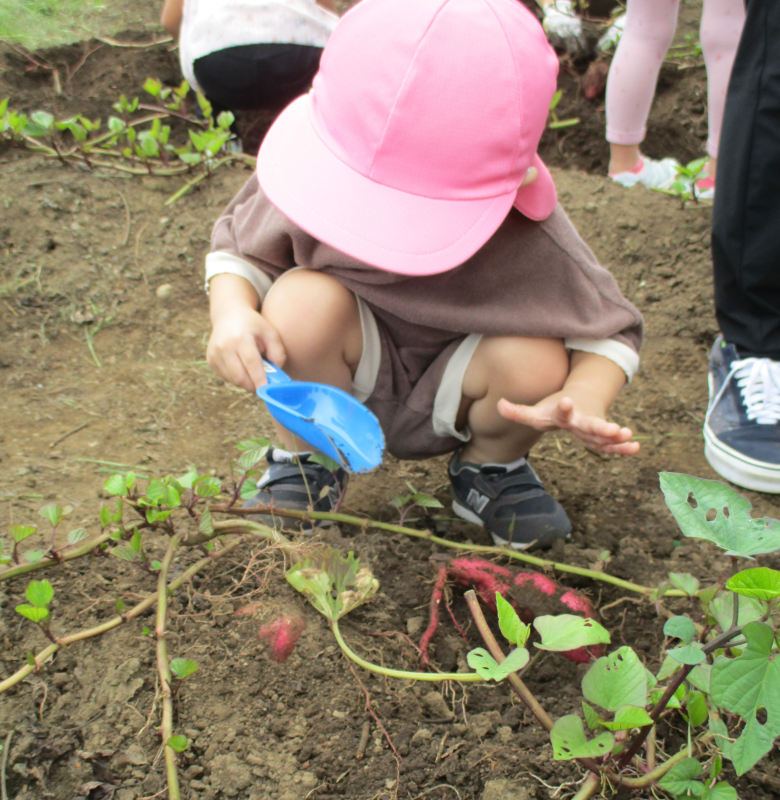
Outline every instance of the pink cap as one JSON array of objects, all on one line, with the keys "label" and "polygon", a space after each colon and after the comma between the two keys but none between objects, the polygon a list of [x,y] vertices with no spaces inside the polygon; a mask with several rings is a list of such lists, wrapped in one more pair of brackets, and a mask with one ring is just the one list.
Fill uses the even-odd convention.
[{"label": "pink cap", "polygon": [[[321,241],[357,259],[390,272],[412,275],[434,274],[454,268],[469,258],[493,235],[513,205],[532,220],[546,219],[558,202],[552,178],[536,152],[556,85],[558,60],[536,18],[517,0],[364,0],[342,18],[326,46],[312,91],[287,107],[269,131],[258,154],[258,179],[269,200],[297,225]],[[519,187],[531,166],[540,173],[535,183]]]}]

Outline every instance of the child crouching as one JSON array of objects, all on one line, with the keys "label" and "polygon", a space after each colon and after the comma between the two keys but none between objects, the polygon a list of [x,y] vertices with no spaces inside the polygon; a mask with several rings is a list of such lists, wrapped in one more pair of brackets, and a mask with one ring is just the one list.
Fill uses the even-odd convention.
[{"label": "child crouching", "polygon": [[[637,368],[642,319],[579,237],[558,204],[551,175],[535,153],[555,87],[557,60],[536,20],[517,0],[364,0],[341,20],[327,46],[311,93],[293,102],[279,117],[260,149],[257,171],[217,221],[206,266],[213,330],[208,349],[209,364],[224,378],[251,391],[265,383],[261,352],[293,378],[336,385],[362,400],[380,419],[389,451],[400,458],[425,458],[455,450],[449,468],[455,513],[488,528],[495,542],[516,547],[547,546],[571,532],[565,510],[546,492],[525,457],[544,431],[566,429],[602,453],[634,454],[631,431],[605,419],[610,404]],[[328,509],[338,496],[331,473],[306,459],[307,445],[278,430],[285,451],[273,450],[255,502],[288,507]]]}]

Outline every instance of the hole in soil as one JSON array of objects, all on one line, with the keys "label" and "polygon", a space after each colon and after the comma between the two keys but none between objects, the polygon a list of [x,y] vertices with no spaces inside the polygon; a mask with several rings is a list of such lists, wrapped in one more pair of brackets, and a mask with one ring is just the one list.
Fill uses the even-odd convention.
[{"label": "hole in soil", "polygon": [[706,521],[711,522],[715,520],[717,516],[717,512],[715,509],[711,508],[706,513]]},{"label": "hole in soil", "polygon": [[764,725],[768,722],[768,716],[765,707],[759,707],[756,711],[756,719],[759,724]]},{"label": "hole in soil", "polygon": [[688,504],[692,509],[696,509],[698,506],[698,504],[692,492],[689,492],[687,499]]},{"label": "hole in soil", "polygon": [[724,506],[722,510],[723,515],[727,518],[731,517],[730,516],[729,508]]}]

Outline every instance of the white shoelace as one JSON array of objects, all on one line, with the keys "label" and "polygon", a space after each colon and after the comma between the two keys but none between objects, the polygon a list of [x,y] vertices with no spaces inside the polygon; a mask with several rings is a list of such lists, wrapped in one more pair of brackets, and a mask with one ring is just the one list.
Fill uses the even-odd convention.
[{"label": "white shoelace", "polygon": [[767,358],[751,357],[733,361],[729,372],[723,384],[713,400],[708,411],[707,420],[731,381],[735,379],[739,388],[745,405],[748,419],[753,420],[760,424],[774,424],[780,421],[780,363]]}]

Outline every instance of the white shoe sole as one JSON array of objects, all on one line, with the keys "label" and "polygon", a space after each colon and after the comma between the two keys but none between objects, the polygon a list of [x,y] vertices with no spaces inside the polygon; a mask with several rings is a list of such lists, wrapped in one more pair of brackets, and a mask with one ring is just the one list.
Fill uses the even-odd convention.
[{"label": "white shoe sole", "polygon": [[744,488],[765,493],[780,494],[780,466],[775,467],[769,466],[765,463],[750,458],[719,441],[706,425],[704,429],[705,447],[705,456],[712,467],[717,473],[732,483]]}]

